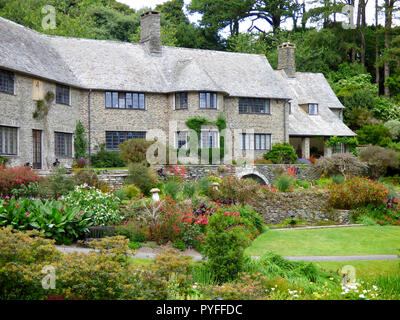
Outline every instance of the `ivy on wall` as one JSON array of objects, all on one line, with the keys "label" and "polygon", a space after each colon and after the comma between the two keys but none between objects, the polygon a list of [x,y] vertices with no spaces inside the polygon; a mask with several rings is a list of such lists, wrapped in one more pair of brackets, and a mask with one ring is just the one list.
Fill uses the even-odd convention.
[{"label": "ivy on wall", "polygon": [[333,136],[328,139],[325,144],[328,148],[329,147],[335,146],[341,143],[345,145],[348,145],[351,153],[354,153],[352,154],[357,155],[357,151],[356,147],[358,146],[358,142],[357,138],[353,137],[341,137]]},{"label": "ivy on wall", "polygon": [[38,100],[36,105],[36,109],[33,113],[33,118],[36,119],[43,119],[48,114],[50,107],[51,104],[54,100],[54,93],[50,91],[45,95],[44,100]]},{"label": "ivy on wall", "polygon": [[[201,127],[204,125],[214,125],[218,127],[218,131],[221,133],[222,130],[226,129],[227,125],[226,123],[226,119],[223,114],[220,114],[217,119],[216,121],[210,121],[203,117],[196,117],[190,118],[185,122],[188,128],[191,129],[196,132],[198,138],[200,141]],[[223,158],[225,154],[224,141],[224,137],[220,135],[220,156],[221,160]],[[211,158],[211,154],[212,152],[210,147],[210,149],[210,160]]]}]

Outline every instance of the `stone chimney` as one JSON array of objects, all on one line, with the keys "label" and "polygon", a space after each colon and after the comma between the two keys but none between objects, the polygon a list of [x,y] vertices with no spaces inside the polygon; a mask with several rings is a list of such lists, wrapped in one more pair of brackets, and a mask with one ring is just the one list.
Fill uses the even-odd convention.
[{"label": "stone chimney", "polygon": [[140,16],[141,28],[141,38],[140,43],[144,43],[149,51],[150,54],[161,54],[162,52],[161,36],[160,31],[160,12],[154,11],[149,11],[144,13]]},{"label": "stone chimney", "polygon": [[296,73],[295,52],[295,44],[290,43],[290,41],[288,41],[278,46],[278,70],[284,70],[287,76],[291,78],[294,78]]}]

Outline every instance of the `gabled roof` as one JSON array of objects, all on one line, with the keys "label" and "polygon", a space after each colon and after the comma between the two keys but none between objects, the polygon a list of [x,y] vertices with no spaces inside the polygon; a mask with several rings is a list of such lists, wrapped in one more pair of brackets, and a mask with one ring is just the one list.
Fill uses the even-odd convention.
[{"label": "gabled roof", "polygon": [[46,35],[36,32],[0,17],[0,67],[17,71],[82,88],[98,90],[111,90],[167,93],[181,91],[209,91],[222,92],[234,96],[285,99],[289,98],[289,93],[285,89],[266,59],[264,55],[236,53],[217,51],[168,47],[162,46],[162,55],[152,55],[148,53],[145,45],[105,40],[80,39]]},{"label": "gabled roof", "polygon": [[[339,101],[323,74],[319,73],[312,73],[296,72],[296,78],[291,78],[287,77],[284,71],[276,71],[283,81],[285,81],[292,97],[291,102],[291,113],[289,116],[289,135],[294,136],[356,136],[356,134],[345,125],[331,109],[343,109],[344,107]],[[299,104],[318,103],[318,115],[310,115],[300,108]]]}]

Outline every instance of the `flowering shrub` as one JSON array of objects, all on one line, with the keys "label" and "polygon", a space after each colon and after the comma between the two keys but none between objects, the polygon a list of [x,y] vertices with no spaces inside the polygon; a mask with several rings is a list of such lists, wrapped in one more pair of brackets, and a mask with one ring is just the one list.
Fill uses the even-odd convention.
[{"label": "flowering shrub", "polygon": [[36,182],[40,182],[42,179],[33,171],[28,167],[23,166],[13,167],[4,167],[0,166],[0,195],[11,195],[11,190],[18,189],[23,185],[27,186],[28,184]]},{"label": "flowering shrub", "polygon": [[115,224],[119,224],[123,219],[118,210],[120,201],[117,197],[111,194],[105,193],[93,187],[87,185],[76,186],[74,190],[67,195],[60,198],[65,202],[80,209],[85,215],[89,217],[93,225],[98,226],[105,226]]},{"label": "flowering shrub", "polygon": [[329,202],[334,208],[341,209],[353,209],[365,206],[371,204],[378,206],[381,205],[386,205],[387,198],[391,191],[382,184],[366,178],[355,177],[351,177],[344,182],[338,185],[336,184],[329,185]]},{"label": "flowering shrub", "polygon": [[54,239],[58,243],[70,243],[75,239],[82,235],[87,231],[87,227],[91,225],[90,217],[78,208],[68,205],[60,201],[49,201],[43,202],[39,200],[31,200],[27,199],[20,201],[14,198],[6,197],[6,200],[0,200],[0,226],[8,226],[20,230],[30,230],[35,229],[43,232],[46,237]]}]

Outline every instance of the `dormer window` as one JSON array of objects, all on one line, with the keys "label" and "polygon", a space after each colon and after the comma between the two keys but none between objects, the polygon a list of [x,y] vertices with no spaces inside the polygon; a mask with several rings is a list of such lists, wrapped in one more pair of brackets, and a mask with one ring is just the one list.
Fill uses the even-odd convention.
[{"label": "dormer window", "polygon": [[3,92],[9,94],[14,94],[14,74],[11,72],[3,70],[0,70],[0,92]]},{"label": "dormer window", "polygon": [[308,111],[309,115],[318,115],[318,104],[309,104],[308,107]]}]

